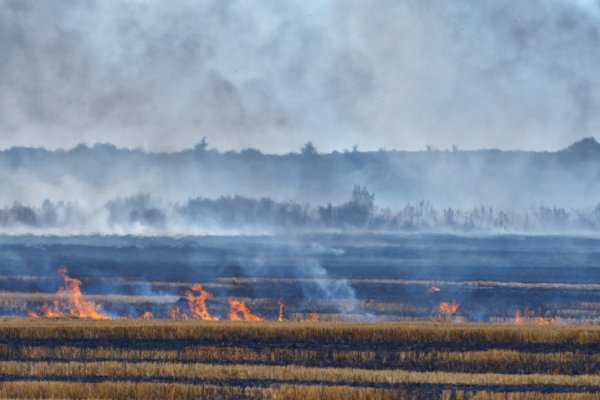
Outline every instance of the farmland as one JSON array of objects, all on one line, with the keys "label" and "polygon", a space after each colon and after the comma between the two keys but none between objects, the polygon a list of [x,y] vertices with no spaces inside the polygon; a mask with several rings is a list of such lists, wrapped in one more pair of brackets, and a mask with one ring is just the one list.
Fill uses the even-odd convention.
[{"label": "farmland", "polygon": [[543,238],[498,238],[326,236],[295,238],[102,238],[0,238],[0,397],[200,398],[333,399],[345,398],[380,399],[415,398],[430,399],[577,399],[600,398],[600,275],[595,273],[599,240]]},{"label": "farmland", "polygon": [[0,323],[0,361],[2,373],[0,388],[3,397],[50,397],[61,396],[138,397],[203,396],[281,398],[338,398],[348,396],[355,398],[526,398],[589,398],[600,390],[600,378],[596,373],[600,365],[600,327],[544,327],[495,324],[432,322],[378,323],[226,322],[180,321],[95,321],[68,318],[46,319],[5,318]]}]

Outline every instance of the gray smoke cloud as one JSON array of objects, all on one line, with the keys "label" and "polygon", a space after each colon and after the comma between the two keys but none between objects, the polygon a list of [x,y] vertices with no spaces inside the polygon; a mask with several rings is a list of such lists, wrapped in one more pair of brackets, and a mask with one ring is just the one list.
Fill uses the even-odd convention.
[{"label": "gray smoke cloud", "polygon": [[150,150],[175,150],[194,145],[205,135],[212,146],[223,150],[256,147],[268,152],[285,152],[297,149],[311,139],[321,151],[357,146],[361,149],[393,148],[420,149],[429,143],[445,149],[455,144],[462,148],[498,147],[555,150],[599,131],[600,55],[600,2],[588,0],[534,0],[517,2],[508,0],[300,1],[232,1],[0,0],[0,147],[16,146],[72,147],[78,143],[110,142],[119,146],[140,147]]}]

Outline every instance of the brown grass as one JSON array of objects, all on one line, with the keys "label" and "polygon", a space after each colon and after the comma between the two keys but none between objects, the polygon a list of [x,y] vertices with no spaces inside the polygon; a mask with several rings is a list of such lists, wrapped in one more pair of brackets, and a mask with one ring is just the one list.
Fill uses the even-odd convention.
[{"label": "brown grass", "polygon": [[257,342],[294,341],[308,340],[319,343],[376,344],[402,345],[423,342],[444,344],[479,343],[560,344],[585,345],[600,344],[600,327],[588,326],[558,326],[546,327],[484,323],[403,322],[399,323],[319,323],[287,322],[281,323],[269,321],[257,323],[232,322],[172,321],[158,320],[146,321],[134,320],[93,321],[82,319],[48,319],[0,318],[0,337],[25,339],[68,338],[176,339],[202,340],[207,339],[228,342],[239,340],[245,340]]},{"label": "brown grass", "polygon": [[[600,387],[600,378],[596,368],[600,363],[600,353],[589,353],[600,341],[600,328],[588,326],[539,327],[492,324],[421,322],[389,323],[321,323],[271,322],[249,323],[185,321],[95,321],[76,319],[27,319],[3,318],[0,322],[0,358],[0,375],[15,380],[0,383],[0,397],[193,398],[219,398],[242,397],[273,399],[355,399],[429,398],[419,385],[439,385],[434,398],[450,399],[600,399],[595,393],[576,393],[586,386]],[[534,389],[517,393],[494,393],[480,390],[499,384],[515,386],[515,390],[522,390],[530,385],[566,385],[571,393],[538,393]],[[475,344],[493,347],[497,343],[525,345],[522,349],[450,350],[442,345]],[[528,344],[565,344],[573,346],[568,350],[544,353],[526,350]],[[176,344],[188,339],[193,341],[174,347],[156,348],[150,341],[142,348],[133,347],[135,340],[168,340]],[[268,387],[231,386],[232,379],[250,382],[268,382]],[[408,389],[387,389],[370,387],[378,384],[401,384],[418,385]],[[116,381],[92,383],[62,381],[83,379],[92,377]],[[171,378],[187,378],[191,384],[160,382]],[[395,363],[405,363],[423,371],[394,367]],[[429,344],[428,350],[405,349],[425,343]],[[325,360],[335,364],[327,369],[318,363]],[[114,339],[105,346],[92,340]],[[152,383],[133,382],[142,378],[158,380]],[[339,343],[348,345],[348,350],[334,349]],[[527,374],[498,372],[521,370],[533,373]],[[304,344],[309,347],[285,348],[290,344]],[[257,343],[269,344],[268,348],[252,347]],[[580,345],[588,345],[586,352],[577,351]],[[315,382],[327,383],[328,387],[318,387]],[[72,341],[91,338],[91,343]],[[211,346],[202,345],[202,340],[210,340]],[[445,390],[455,385],[462,390]],[[387,369],[373,369],[377,363]],[[467,385],[476,385],[470,392]]]},{"label": "brown grass", "polygon": [[[0,386],[0,395],[6,398],[85,398],[108,399],[145,399],[202,398],[209,399],[246,398],[289,400],[297,399],[314,400],[320,399],[325,400],[353,399],[358,400],[397,400],[423,398],[413,391],[335,386],[331,387],[313,386],[278,385],[269,388],[235,387],[224,385],[187,385],[179,384],[112,382],[97,383],[39,382],[2,382]],[[445,390],[438,394],[441,400],[589,400],[600,400],[600,393],[561,393],[557,394],[533,392],[519,393],[497,393],[485,391],[476,392],[460,390]]]},{"label": "brown grass", "polygon": [[52,346],[6,345],[0,344],[0,359],[24,361],[33,360],[68,360],[89,361],[104,360],[127,361],[180,362],[218,362],[256,364],[291,364],[312,366],[333,365],[337,366],[360,365],[367,365],[373,368],[393,368],[398,365],[409,365],[425,370],[441,370],[459,372],[471,372],[481,370],[500,373],[519,371],[530,373],[553,373],[557,374],[594,373],[600,368],[600,354],[587,354],[579,352],[565,352],[535,353],[507,350],[470,351],[466,352],[433,350],[429,351],[411,351],[389,352],[361,351],[299,350],[281,348],[255,349],[245,347],[211,346],[188,346],[175,350],[153,349],[138,349],[123,347],[104,347]]},{"label": "brown grass", "polygon": [[355,285],[361,284],[412,285],[418,285],[427,288],[434,286],[445,287],[462,287],[466,286],[483,287],[498,287],[511,288],[534,289],[565,289],[588,290],[600,290],[600,284],[557,283],[537,282],[530,282],[482,281],[454,281],[432,280],[381,279],[377,278],[351,279],[313,278],[280,278],[258,277],[231,277],[229,278],[219,278],[218,281],[233,284],[280,283],[310,283],[335,284],[342,281]]},{"label": "brown grass", "polygon": [[398,370],[380,370],[337,368],[317,368],[296,366],[226,365],[195,363],[191,364],[171,363],[132,363],[111,361],[103,362],[0,362],[0,369],[4,375],[17,375],[31,379],[65,377],[71,378],[98,377],[116,378],[125,380],[133,378],[154,378],[159,379],[178,378],[227,381],[232,379],[253,380],[264,380],[288,382],[293,381],[300,383],[317,381],[335,384],[358,384],[367,386],[378,383],[395,384],[445,384],[468,385],[550,385],[591,386],[600,387],[600,375],[579,375],[575,376],[542,374],[527,374],[523,375],[486,373],[421,372]]}]

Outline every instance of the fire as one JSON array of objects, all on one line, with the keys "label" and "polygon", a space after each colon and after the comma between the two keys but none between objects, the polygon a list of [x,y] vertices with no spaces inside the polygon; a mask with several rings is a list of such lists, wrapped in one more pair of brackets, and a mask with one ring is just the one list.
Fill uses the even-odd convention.
[{"label": "fire", "polygon": [[213,296],[212,294],[204,290],[203,289],[200,283],[194,283],[189,290],[184,293],[188,301],[188,305],[193,319],[198,319],[208,321],[215,321],[219,320],[219,318],[210,314],[207,308],[206,304],[206,300]]},{"label": "fire", "polygon": [[556,316],[557,317],[546,318],[542,317],[538,317],[536,320],[536,324],[539,326],[547,326],[554,325],[552,326],[559,325],[561,322],[560,317]]},{"label": "fire", "polygon": [[518,325],[529,324],[533,325],[544,326],[559,325],[561,321],[559,316],[546,318],[544,317],[534,317],[534,312],[526,307],[522,313],[520,310],[516,310],[514,317],[514,323]]},{"label": "fire", "polygon": [[175,305],[171,305],[168,310],[167,314],[167,318],[170,319],[181,319],[185,320],[189,319],[189,316],[184,312],[180,311],[179,307]]},{"label": "fire", "polygon": [[320,322],[320,320],[319,315],[315,312],[311,312],[308,317],[307,317],[305,321],[308,322],[315,323]]},{"label": "fire", "polygon": [[441,289],[439,287],[433,286],[427,289],[427,293],[436,293],[441,291]]},{"label": "fire", "polygon": [[277,322],[283,322],[284,320],[284,304],[282,300],[280,298],[278,301],[279,309]]},{"label": "fire", "polygon": [[142,314],[141,319],[148,320],[149,320],[153,318],[153,316],[152,312],[148,311],[147,311]]},{"label": "fire", "polygon": [[534,313],[534,312],[525,307],[524,311],[522,312],[519,310],[516,311],[514,316],[515,324],[519,324],[518,325],[522,324],[531,323]]},{"label": "fire", "polygon": [[456,315],[461,304],[454,300],[451,302],[440,302],[439,305],[439,311],[441,316],[445,319],[449,319],[454,315]]},{"label": "fire", "polygon": [[251,313],[247,307],[244,303],[240,301],[232,298],[229,302],[230,308],[229,319],[233,321],[261,321],[264,319],[258,315]]},{"label": "fire", "polygon": [[[98,311],[98,307],[94,302],[84,299],[80,289],[81,281],[78,279],[72,278],[67,275],[67,270],[64,266],[59,268],[58,273],[63,277],[64,285],[58,291],[56,297],[51,305],[46,304],[42,307],[43,317],[63,317],[67,316],[87,318],[102,320],[108,320],[113,318]],[[39,314],[32,311],[28,312],[28,317],[39,317]]]}]

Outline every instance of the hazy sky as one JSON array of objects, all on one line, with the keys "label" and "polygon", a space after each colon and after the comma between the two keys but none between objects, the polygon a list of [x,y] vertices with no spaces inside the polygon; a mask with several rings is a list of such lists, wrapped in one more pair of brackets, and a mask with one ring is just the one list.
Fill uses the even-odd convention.
[{"label": "hazy sky", "polygon": [[138,147],[154,150],[174,150],[192,146],[206,135],[210,145],[223,150],[256,147],[268,152],[294,152],[310,139],[321,151],[358,147],[363,150],[380,148],[419,149],[431,144],[444,149],[456,144],[461,148],[495,147],[555,150],[600,130],[600,0],[391,0],[287,1],[276,0],[202,1],[178,0],[0,0],[0,148],[18,145],[55,147],[71,147],[79,143],[111,142],[119,146]]}]

